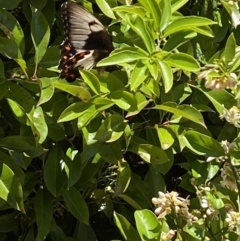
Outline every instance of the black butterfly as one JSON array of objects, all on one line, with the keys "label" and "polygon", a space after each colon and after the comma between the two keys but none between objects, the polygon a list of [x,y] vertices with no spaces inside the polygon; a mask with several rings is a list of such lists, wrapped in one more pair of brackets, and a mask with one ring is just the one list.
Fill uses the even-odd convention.
[{"label": "black butterfly", "polygon": [[73,82],[76,78],[80,77],[78,67],[86,69],[91,69],[97,62],[106,57],[107,57],[114,48],[112,42],[112,38],[105,29],[101,22],[96,18],[87,10],[81,6],[71,2],[66,2],[61,5],[62,11],[62,17],[64,25],[65,39],[60,46],[61,53],[61,57],[58,69],[60,69],[60,78],[65,78],[69,82]]}]

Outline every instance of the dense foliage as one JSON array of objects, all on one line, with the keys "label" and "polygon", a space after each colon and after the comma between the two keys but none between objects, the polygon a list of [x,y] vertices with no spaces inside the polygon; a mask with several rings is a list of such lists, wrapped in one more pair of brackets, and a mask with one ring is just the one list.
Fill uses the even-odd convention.
[{"label": "dense foliage", "polygon": [[82,78],[71,83],[58,79],[59,46],[63,39],[63,26],[60,14],[61,0],[0,0],[0,7],[0,171],[0,240],[22,241],[61,240],[101,241],[120,240],[138,241],[157,240],[207,240],[216,241],[239,240],[240,230],[239,178],[240,174],[240,145],[238,129],[240,125],[240,113],[238,77],[240,68],[240,38],[238,1],[196,0],[100,0],[78,1],[95,14],[113,37],[114,51],[106,58],[99,62],[98,66],[107,66],[104,73],[99,73],[95,70],[80,70]]}]

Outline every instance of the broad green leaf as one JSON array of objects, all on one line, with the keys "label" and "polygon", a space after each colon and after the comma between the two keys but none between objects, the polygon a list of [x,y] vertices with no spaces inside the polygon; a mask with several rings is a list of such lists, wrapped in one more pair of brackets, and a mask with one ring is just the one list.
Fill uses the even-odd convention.
[{"label": "broad green leaf", "polygon": [[121,17],[123,15],[127,13],[132,14],[137,14],[139,17],[144,18],[146,14],[146,9],[141,6],[131,5],[131,7],[124,5],[116,7],[113,10]]},{"label": "broad green leaf", "polygon": [[23,202],[23,194],[22,187],[14,173],[6,164],[2,163],[0,163],[0,198],[2,199],[15,209],[25,213]]},{"label": "broad green leaf", "polygon": [[148,144],[139,144],[141,145],[136,145],[129,149],[131,150],[128,150],[139,155],[145,162],[157,165],[160,164],[170,161],[167,155],[164,150],[160,149],[159,147]]},{"label": "broad green leaf", "polygon": [[133,70],[129,80],[131,88],[131,90],[134,90],[140,86],[138,85],[141,85],[147,77],[148,76],[147,65],[142,63],[142,62],[140,59],[136,64]]},{"label": "broad green leaf", "polygon": [[172,146],[175,140],[172,132],[170,128],[163,126],[158,127],[156,126],[159,139],[159,140],[161,144],[162,149],[165,150]]},{"label": "broad green leaf", "polygon": [[152,37],[149,32],[149,30],[147,26],[141,18],[137,15],[127,15],[126,14],[125,19],[130,26],[133,30],[143,41],[145,45],[148,52],[151,53],[152,53],[155,48],[155,45]]},{"label": "broad green leaf", "polygon": [[[227,108],[227,109],[232,107],[233,106],[237,104],[235,98],[234,100],[234,96],[232,94],[225,90],[216,90],[206,91],[201,88],[198,88],[198,90],[202,92],[211,102],[214,106],[218,112],[219,113],[221,114],[223,111],[224,107]],[[224,102],[224,106],[223,105]]]},{"label": "broad green leaf", "polygon": [[45,163],[44,170],[44,180],[48,189],[55,197],[58,196],[63,187],[66,182],[66,174],[64,168],[65,164],[64,159],[65,161],[65,156],[61,147],[58,143],[57,145],[53,146],[51,150],[50,150]]},{"label": "broad green leaf", "polygon": [[224,151],[222,147],[219,142],[214,139],[210,136],[205,135],[201,133],[191,130],[185,133],[183,137],[184,145],[190,149],[190,150],[199,155],[203,155],[213,157],[217,157],[222,156],[224,155]]},{"label": "broad green leaf", "polygon": [[14,9],[18,6],[21,1],[19,0],[9,0],[7,1],[0,1],[0,7],[3,8],[10,9]]},{"label": "broad green leaf", "polygon": [[31,35],[35,51],[35,63],[38,64],[42,59],[46,52],[50,37],[50,29],[46,20],[42,13],[37,9],[32,7],[32,11],[31,30]]},{"label": "broad green leaf", "polygon": [[92,119],[96,118],[94,117],[98,114],[98,110],[97,112],[95,105],[90,105],[89,108],[80,115],[80,117],[78,117],[77,126],[80,131],[84,126],[86,126]]},{"label": "broad green leaf", "polygon": [[115,212],[114,211],[113,218],[114,218],[114,222],[118,228],[122,235],[125,240],[132,241],[140,241],[140,239],[137,231],[136,230],[126,218],[122,215]]},{"label": "broad green leaf", "polygon": [[50,231],[53,217],[52,198],[47,189],[45,188],[39,188],[36,195],[34,199],[34,210],[36,214],[36,222],[38,227],[36,241],[40,241],[44,240]]},{"label": "broad green leaf", "polygon": [[20,49],[17,44],[13,39],[9,39],[6,37],[0,37],[0,53],[1,53],[7,57],[10,58],[14,59],[17,62],[22,59],[22,54]]},{"label": "broad green leaf", "polygon": [[142,208],[137,201],[133,199],[129,196],[125,194],[119,194],[118,197],[122,199],[129,204],[135,209],[138,210],[142,209]]},{"label": "broad green leaf", "polygon": [[81,75],[83,79],[92,90],[95,94],[99,94],[100,92],[100,84],[98,79],[96,75],[95,75],[91,72],[87,70],[81,70]]},{"label": "broad green leaf", "polygon": [[29,155],[33,157],[36,157],[45,152],[44,151],[44,150],[40,145],[36,144],[35,140],[32,139],[32,138],[21,136],[8,136],[4,138],[1,138],[0,141],[0,147],[10,150],[15,150],[19,152],[24,152]]},{"label": "broad green leaf", "polygon": [[104,142],[111,142],[115,141],[120,138],[123,134],[124,130],[126,126],[126,123],[124,123],[124,120],[122,116],[118,114],[114,114],[108,117],[107,117],[98,130],[95,136],[95,139]]},{"label": "broad green leaf", "polygon": [[163,50],[167,51],[171,51],[180,46],[184,44],[193,38],[197,36],[197,33],[193,32],[193,30],[183,30],[174,34],[168,39],[166,43],[163,47]]},{"label": "broad green leaf", "polygon": [[135,99],[137,102],[137,110],[133,111],[129,111],[126,116],[126,118],[130,117],[131,116],[136,115],[143,110],[150,101],[151,100],[147,100],[145,96],[140,92],[136,92],[135,95]]},{"label": "broad green leaf", "polygon": [[65,166],[65,170],[67,175],[68,181],[68,185],[67,187],[69,188],[75,184],[79,179],[81,175],[82,169],[82,165],[80,155],[78,151],[79,150],[74,150],[73,147],[69,147],[66,153],[66,157],[65,161],[66,165]]},{"label": "broad green leaf", "polygon": [[89,223],[89,214],[88,207],[84,199],[78,190],[73,187],[72,187],[68,190],[63,190],[63,197],[67,207],[73,216],[83,223],[88,225]]},{"label": "broad green leaf", "polygon": [[27,119],[26,114],[23,108],[15,101],[8,98],[6,98],[7,102],[8,102],[9,106],[13,113],[15,117],[20,123],[25,124],[27,123]]},{"label": "broad green leaf", "polygon": [[119,163],[117,162],[123,158],[122,152],[122,148],[121,145],[120,140],[117,141],[109,143],[102,143],[100,144],[98,152],[99,154],[103,160],[109,163],[117,165],[115,164]]},{"label": "broad green leaf", "polygon": [[20,24],[19,23],[14,17],[11,13],[5,10],[0,8],[0,28],[8,38],[14,40],[15,44],[16,43],[20,50],[23,55],[24,52],[25,43],[24,40],[24,34]]},{"label": "broad green leaf", "polygon": [[160,68],[159,68],[162,78],[164,86],[165,92],[166,93],[168,93],[171,89],[173,85],[173,75],[172,71],[170,67],[167,63],[164,62],[159,60],[158,63]]},{"label": "broad green leaf", "polygon": [[135,99],[133,94],[124,90],[118,90],[114,92],[110,95],[110,96],[113,102],[122,109],[125,110],[129,110],[133,111],[137,110],[137,104],[136,99]]},{"label": "broad green leaf", "polygon": [[215,22],[207,18],[200,17],[194,16],[184,16],[186,17],[176,19],[176,20],[169,24],[167,28],[166,28],[164,32],[164,36],[166,37],[179,31],[186,30],[186,29],[191,30],[191,28],[196,27],[206,26],[214,24],[216,24]]},{"label": "broad green leaf", "polygon": [[85,102],[89,100],[91,97],[91,95],[84,87],[80,86],[73,85],[61,83],[62,82],[54,82],[53,85],[54,87],[70,94],[74,96],[79,98],[80,99]]},{"label": "broad green leaf", "polygon": [[124,49],[124,48],[120,50],[116,50],[111,53],[110,56],[98,62],[97,66],[99,67],[104,66],[110,65],[114,65],[118,64],[119,65],[135,61],[141,59],[146,59],[147,57],[147,55],[142,52],[138,51],[138,49],[136,48],[128,48]]},{"label": "broad green leaf", "polygon": [[48,127],[45,120],[44,113],[41,107],[37,107],[34,111],[33,118],[34,125],[38,132],[40,136],[38,138],[38,143],[42,144],[45,140],[47,138],[48,132]]},{"label": "broad green leaf", "polygon": [[157,31],[160,31],[161,20],[162,18],[160,8],[158,4],[155,0],[149,0],[147,1],[143,0],[139,0],[139,3],[147,9],[151,14],[154,20],[154,21],[156,28]]},{"label": "broad green leaf", "polygon": [[109,108],[114,105],[114,102],[112,100],[105,98],[101,97],[97,97],[95,98],[91,101],[95,106],[95,108],[99,111],[101,111]]},{"label": "broad green leaf", "polygon": [[161,229],[160,224],[155,214],[149,210],[144,209],[146,210],[141,210],[135,211],[134,215],[136,223],[137,229],[141,238],[141,240],[159,240],[161,232]]},{"label": "broad green leaf", "polygon": [[90,103],[82,102],[76,102],[78,103],[74,103],[65,109],[61,114],[58,120],[58,122],[63,122],[70,121],[74,119],[78,118],[84,114],[84,113],[88,111],[88,109],[94,104]]},{"label": "broad green leaf", "polygon": [[204,127],[206,127],[204,121],[204,120],[200,112],[196,109],[195,108],[188,105],[182,105],[178,106],[174,103],[170,102],[166,102],[165,104],[161,105],[156,105],[154,108],[162,110],[173,113],[173,114],[178,116],[183,117],[192,121],[203,126]]},{"label": "broad green leaf", "polygon": [[22,168],[17,165],[16,164],[12,157],[11,157],[2,151],[0,151],[0,163],[3,163],[7,165],[14,173],[21,185],[23,185],[24,184],[25,174],[22,169]]},{"label": "broad green leaf", "polygon": [[114,194],[114,196],[118,196],[119,194],[124,193],[127,189],[131,179],[131,170],[129,166],[128,161],[127,163],[124,159],[118,161],[118,165],[117,180],[115,189]]},{"label": "broad green leaf", "polygon": [[34,107],[34,100],[32,96],[26,89],[19,85],[15,83],[12,83],[9,87],[7,95],[7,98],[9,98],[17,102],[17,104],[21,106],[25,111],[27,113],[31,113]]},{"label": "broad green leaf", "polygon": [[[160,30],[161,32],[164,31],[167,26],[168,26],[172,16],[171,1],[167,0],[161,0],[160,3],[161,10],[162,14],[160,24]],[[156,0],[152,0],[154,1]]]},{"label": "broad green leaf", "polygon": [[114,6],[110,6],[109,2],[110,3],[112,2],[105,0],[96,0],[96,2],[103,13],[107,16],[112,19],[116,19],[116,18],[111,7],[116,7]]},{"label": "broad green leaf", "polygon": [[235,50],[236,48],[236,42],[233,32],[228,38],[226,43],[224,52],[225,60],[227,64],[232,61],[235,56],[236,52]]},{"label": "broad green leaf", "polygon": [[178,68],[182,70],[196,72],[200,70],[200,66],[198,62],[191,56],[187,54],[183,53],[173,53],[173,54],[164,59],[164,62],[173,67],[174,67]]},{"label": "broad green leaf", "polygon": [[39,106],[49,101],[53,95],[54,93],[54,89],[52,85],[52,81],[54,81],[50,78],[40,78],[41,94],[37,104],[37,106]]},{"label": "broad green leaf", "polygon": [[38,10],[42,10],[45,6],[47,2],[47,0],[40,0],[42,1],[34,0],[30,0],[30,1],[33,6],[34,7],[38,9]]}]

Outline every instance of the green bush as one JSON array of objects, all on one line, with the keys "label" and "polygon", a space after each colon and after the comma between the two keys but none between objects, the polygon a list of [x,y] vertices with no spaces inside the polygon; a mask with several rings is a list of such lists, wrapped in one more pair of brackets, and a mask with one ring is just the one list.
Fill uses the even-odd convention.
[{"label": "green bush", "polygon": [[107,66],[106,71],[100,74],[95,70],[80,70],[81,78],[72,83],[59,79],[57,67],[59,60],[59,46],[63,39],[63,27],[60,11],[61,0],[9,0],[0,2],[0,124],[0,240],[22,241],[37,240],[87,240],[91,241],[126,240],[132,241],[203,240],[217,241],[222,240],[239,240],[240,230],[239,176],[240,154],[239,128],[240,120],[238,76],[240,68],[240,39],[238,2],[210,0],[117,0],[79,1],[88,9],[93,10],[112,36],[115,49],[108,57],[98,62],[97,67]]}]

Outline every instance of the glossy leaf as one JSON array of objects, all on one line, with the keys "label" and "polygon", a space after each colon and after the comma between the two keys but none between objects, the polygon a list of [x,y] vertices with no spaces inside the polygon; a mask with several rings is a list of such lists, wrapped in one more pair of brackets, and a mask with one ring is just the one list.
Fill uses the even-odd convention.
[{"label": "glossy leaf", "polygon": [[15,209],[20,211],[25,212],[23,202],[23,194],[22,187],[14,173],[6,164],[2,163],[0,163],[0,198],[2,199]]},{"label": "glossy leaf", "polygon": [[128,187],[129,183],[131,179],[131,170],[128,164],[125,160],[119,160],[118,163],[118,172],[116,185],[115,189],[114,196],[116,196],[121,193],[124,193]]},{"label": "glossy leaf", "polygon": [[32,15],[31,26],[32,40],[34,45],[35,53],[35,63],[38,64],[41,60],[46,52],[50,37],[50,30],[47,22],[45,18],[41,12],[37,9],[32,8]]},{"label": "glossy leaf", "polygon": [[38,227],[38,231],[36,239],[36,241],[42,241],[47,235],[50,232],[52,220],[53,218],[52,199],[49,193],[45,188],[43,189],[39,188],[36,195],[34,199],[34,210],[36,214],[36,222]]},{"label": "glossy leaf", "polygon": [[89,216],[88,207],[84,199],[77,189],[76,189],[73,187],[72,187],[68,190],[63,190],[63,197],[66,204],[69,210],[72,214],[75,217],[80,221],[83,223],[88,225],[89,221]]},{"label": "glossy leaf", "polygon": [[85,81],[95,94],[99,94],[100,92],[100,84],[98,78],[94,74],[89,71],[85,70],[81,70],[81,75],[84,81]]},{"label": "glossy leaf", "polygon": [[114,213],[114,222],[118,228],[122,235],[125,240],[134,241],[140,241],[138,233],[136,230],[126,218],[122,215],[115,212]]},{"label": "glossy leaf", "polygon": [[163,82],[165,91],[165,93],[169,92],[172,87],[173,83],[173,76],[172,71],[169,65],[166,63],[162,61],[158,61],[159,67],[160,67],[159,70],[160,70]]},{"label": "glossy leaf", "polygon": [[66,174],[64,168],[65,164],[64,161],[65,157],[63,151],[59,145],[54,145],[56,146],[53,146],[48,155],[45,163],[44,170],[44,180],[48,189],[55,197],[59,194],[63,187],[63,186],[66,182]]},{"label": "glossy leaf", "polygon": [[53,83],[53,86],[56,88],[66,92],[74,96],[79,98],[80,99],[85,102],[89,100],[91,97],[91,95],[86,88],[79,86],[72,85],[66,84],[59,82],[58,83],[57,81]]},{"label": "glossy leaf", "polygon": [[160,233],[161,229],[159,222],[156,217],[155,214],[148,210],[137,210],[139,211],[135,211],[134,215],[136,223],[137,229],[141,238],[141,240],[159,240]]},{"label": "glossy leaf", "polygon": [[197,154],[200,155],[205,155],[213,157],[218,157],[224,155],[224,151],[222,147],[219,142],[215,140],[211,137],[195,131],[191,130],[189,131],[187,131],[183,138],[185,146],[186,146],[191,150]]}]

